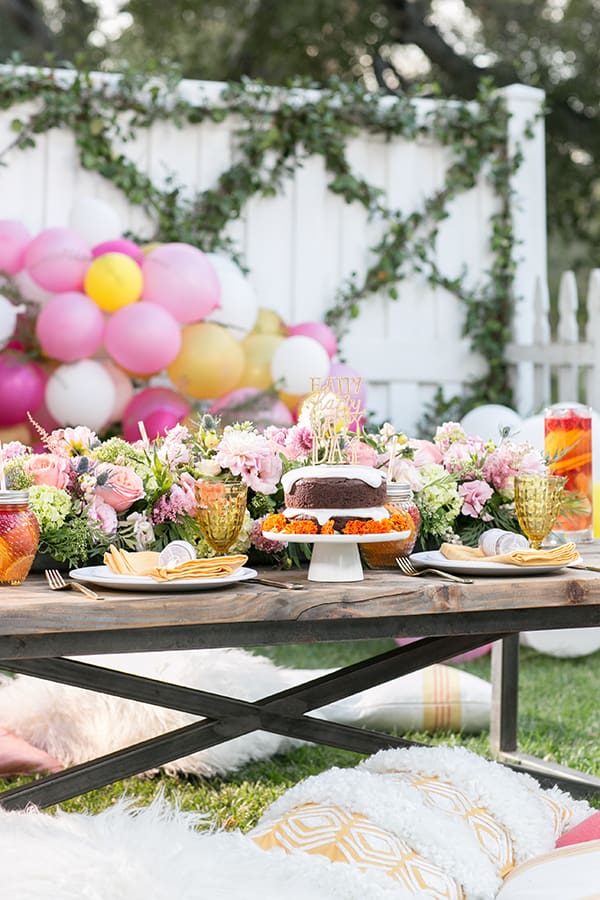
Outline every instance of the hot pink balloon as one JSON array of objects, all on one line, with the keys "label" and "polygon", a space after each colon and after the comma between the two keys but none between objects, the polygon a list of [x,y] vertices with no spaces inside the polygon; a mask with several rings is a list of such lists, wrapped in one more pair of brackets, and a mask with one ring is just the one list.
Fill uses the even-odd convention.
[{"label": "hot pink balloon", "polygon": [[124,410],[134,395],[134,387],[131,378],[120,368],[116,364],[109,360],[102,360],[102,365],[108,373],[112,380],[115,388],[115,401],[109,422],[116,422],[121,420]]},{"label": "hot pink balloon", "polygon": [[[141,389],[128,404],[123,413],[122,425],[124,438],[131,442],[139,440],[141,436],[138,423],[143,422],[149,437],[153,437],[148,427],[160,430],[163,427],[171,427],[184,419],[190,412],[190,403],[183,396],[168,388],[156,387]],[[171,423],[165,426],[166,421]]]},{"label": "hot pink balloon", "polygon": [[106,254],[115,252],[122,253],[131,257],[136,262],[141,265],[144,258],[143,252],[139,246],[131,240],[124,238],[120,238],[112,240],[106,241],[93,247],[91,255],[95,258]]},{"label": "hot pink balloon", "polygon": [[0,427],[6,427],[26,421],[28,412],[32,413],[41,405],[44,398],[45,377],[40,367],[34,363],[26,360],[24,356],[13,351],[0,354]]},{"label": "hot pink balloon", "polygon": [[211,414],[219,416],[223,425],[232,424],[237,421],[250,420],[259,428],[274,425],[285,427],[291,426],[294,421],[293,415],[283,402],[277,398],[265,397],[265,393],[254,387],[243,387],[234,390],[224,395],[213,402],[209,408]]},{"label": "hot pink balloon", "polygon": [[23,268],[25,252],[31,240],[30,232],[22,223],[12,220],[0,220],[0,271],[12,276]]},{"label": "hot pink balloon", "polygon": [[298,335],[302,335],[313,338],[324,347],[331,359],[337,351],[337,340],[331,328],[324,323],[315,321],[307,321],[288,327],[289,336]]},{"label": "hot pink balloon", "polygon": [[99,307],[86,295],[76,292],[68,292],[54,295],[39,312],[36,324],[36,333],[42,349],[47,356],[63,362],[71,362],[92,356],[101,345],[105,326],[104,317]]},{"label": "hot pink balloon", "polygon": [[172,363],[181,348],[181,330],[175,318],[166,310],[154,304],[145,302],[138,302],[123,307],[112,314],[107,323],[104,338],[106,350],[113,360],[129,371],[140,374],[151,374],[161,370]]},{"label": "hot pink balloon", "polygon": [[163,245],[150,252],[144,259],[142,266],[144,281],[142,300],[161,306],[172,314],[177,321],[188,324],[202,320],[219,306],[220,291],[218,278],[214,268],[205,254],[191,245],[180,243],[173,243]]},{"label": "hot pink balloon", "polygon": [[73,230],[61,227],[53,227],[43,231],[32,240],[25,252],[24,265],[34,281],[44,289],[57,293],[80,290],[83,286],[85,273],[92,257],[90,248],[82,238]]}]

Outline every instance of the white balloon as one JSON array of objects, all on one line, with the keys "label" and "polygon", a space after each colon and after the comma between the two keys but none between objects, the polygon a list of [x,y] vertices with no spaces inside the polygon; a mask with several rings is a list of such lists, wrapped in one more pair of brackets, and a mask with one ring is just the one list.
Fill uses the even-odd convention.
[{"label": "white balloon", "polygon": [[7,298],[0,294],[0,349],[6,345],[14,333],[17,319],[17,308]]},{"label": "white balloon", "polygon": [[490,404],[477,407],[467,413],[461,421],[461,425],[468,435],[477,436],[485,440],[491,440],[498,444],[501,436],[501,430],[508,427],[512,433],[520,424],[522,420],[518,413],[506,406],[495,404]]},{"label": "white balloon", "polygon": [[574,628],[522,633],[520,639],[522,644],[540,653],[556,657],[569,658],[587,655],[595,652],[600,649],[600,628]]},{"label": "white balloon", "polygon": [[77,362],[59,366],[48,379],[45,396],[46,404],[51,415],[61,426],[85,425],[95,431],[99,430],[109,422],[115,404],[116,396],[115,387],[111,377],[102,364],[93,360],[82,360]]},{"label": "white balloon", "polygon": [[40,286],[32,279],[27,270],[23,269],[14,276],[14,281],[18,289],[21,296],[28,301],[37,303],[43,306],[51,296],[53,296],[52,292],[47,291]]},{"label": "white balloon", "polygon": [[294,395],[302,395],[310,393],[312,389],[312,379],[322,380],[329,374],[330,366],[330,359],[328,353],[322,345],[313,339],[302,335],[296,335],[283,340],[276,348],[271,361],[271,369],[272,379],[279,389]]},{"label": "white balloon", "polygon": [[544,453],[544,416],[541,413],[523,420],[515,429],[514,441],[518,442],[528,442],[540,452]]},{"label": "white balloon", "polygon": [[239,340],[246,336],[252,329],[256,321],[258,312],[258,301],[253,287],[237,265],[229,258],[221,254],[209,253],[208,257],[217,274],[220,288],[220,306],[207,316],[206,320],[225,326]]},{"label": "white balloon", "polygon": [[76,198],[72,207],[69,220],[69,226],[88,242],[91,247],[109,240],[115,239],[121,236],[123,231],[123,224],[119,215],[109,204],[99,198],[88,195],[83,195]]}]

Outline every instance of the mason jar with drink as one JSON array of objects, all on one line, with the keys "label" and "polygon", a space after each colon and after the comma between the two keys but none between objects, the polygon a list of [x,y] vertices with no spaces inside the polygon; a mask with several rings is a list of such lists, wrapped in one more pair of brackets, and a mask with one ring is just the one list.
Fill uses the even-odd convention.
[{"label": "mason jar with drink", "polygon": [[550,469],[553,474],[566,477],[565,495],[567,499],[556,522],[554,532],[563,535],[570,540],[580,542],[591,541],[593,537],[593,484],[592,461],[592,413],[589,407],[578,404],[557,404],[546,409],[544,415],[545,452]]}]

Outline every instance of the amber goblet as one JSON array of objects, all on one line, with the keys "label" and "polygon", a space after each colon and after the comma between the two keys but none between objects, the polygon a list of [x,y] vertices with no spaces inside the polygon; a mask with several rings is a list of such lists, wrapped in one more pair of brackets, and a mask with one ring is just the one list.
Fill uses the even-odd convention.
[{"label": "amber goblet", "polygon": [[547,475],[522,475],[515,477],[514,482],[515,508],[520,527],[529,540],[533,549],[540,549],[542,541],[551,532],[559,514],[564,494],[564,489],[567,479],[561,476]]},{"label": "amber goblet", "polygon": [[247,485],[240,482],[219,482],[201,481],[196,483],[196,497],[198,504],[196,519],[206,541],[219,555],[225,555],[233,544],[241,531],[246,508],[247,494]]}]

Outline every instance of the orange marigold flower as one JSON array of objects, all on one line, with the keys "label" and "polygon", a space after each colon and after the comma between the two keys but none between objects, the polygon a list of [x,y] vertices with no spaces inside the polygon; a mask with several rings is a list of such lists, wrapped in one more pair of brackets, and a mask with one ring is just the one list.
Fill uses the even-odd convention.
[{"label": "orange marigold flower", "polygon": [[332,534],[336,533],[334,529],[334,519],[330,519],[321,527],[321,534]]},{"label": "orange marigold flower", "polygon": [[268,532],[280,532],[284,531],[287,524],[286,518],[281,514],[270,514],[265,517],[262,524],[262,530]]},{"label": "orange marigold flower", "polygon": [[415,527],[415,523],[410,514],[402,510],[398,510],[391,515],[392,531],[405,531],[407,530],[414,531]]},{"label": "orange marigold flower", "polygon": [[317,534],[319,529],[317,523],[311,520],[296,520],[287,523],[283,531],[288,534]]}]

